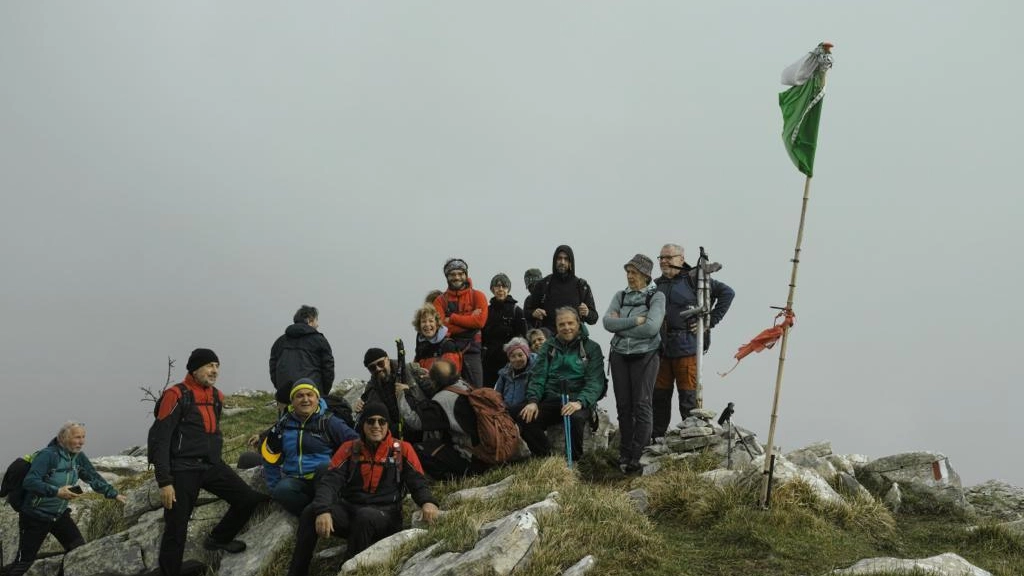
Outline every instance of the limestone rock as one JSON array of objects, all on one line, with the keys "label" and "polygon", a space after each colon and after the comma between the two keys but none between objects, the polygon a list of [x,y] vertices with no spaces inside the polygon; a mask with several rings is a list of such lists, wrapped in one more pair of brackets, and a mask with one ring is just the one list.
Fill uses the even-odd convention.
[{"label": "limestone rock", "polygon": [[[154,511],[144,514],[135,525],[126,530],[89,543],[68,553],[65,559],[65,576],[129,576],[156,571],[159,544],[163,531],[162,511]],[[217,555],[203,549],[201,543],[215,524],[220,521],[228,507],[224,501],[197,508],[189,525],[188,538],[184,559],[188,566],[216,566]]]},{"label": "limestone rock", "polygon": [[[418,509],[413,511],[411,515],[411,528],[425,528],[429,525],[422,519],[422,510]],[[438,520],[444,517],[449,512],[446,510],[439,510],[438,515]]]},{"label": "limestone rock", "polygon": [[[597,410],[598,418],[598,431],[592,431],[589,425],[584,427],[584,452],[588,453],[607,448],[611,439],[618,431],[617,425],[612,423],[606,410],[598,406]],[[565,444],[564,425],[560,423],[551,426],[546,429],[546,434],[552,449],[552,454],[565,455]]]},{"label": "limestone rock", "polygon": [[297,529],[297,519],[292,515],[282,510],[277,510],[237,537],[248,546],[244,552],[236,554],[224,554],[218,572],[218,576],[254,576],[260,573],[269,560],[273,558],[279,550],[291,548],[293,539]]},{"label": "limestone rock", "polygon": [[965,492],[966,499],[976,510],[980,514],[986,517],[1010,521],[1024,519],[1024,489],[998,480],[990,480],[981,484],[968,488]]},{"label": "limestone rock", "polygon": [[627,496],[636,511],[642,514],[645,513],[649,506],[649,500],[647,491],[641,488],[637,488],[627,493]]},{"label": "limestone rock", "polygon": [[[818,498],[826,502],[841,503],[843,499],[820,474],[812,469],[796,466],[783,457],[777,457],[773,477],[773,482],[783,484],[797,480],[805,482],[814,492]],[[764,456],[760,456],[751,463],[751,469],[746,473],[742,481],[759,485],[763,482],[762,477],[762,472],[764,464]]]},{"label": "limestone rock", "polygon": [[695,426],[681,429],[680,438],[692,438],[696,437],[711,436],[716,432],[710,426]]},{"label": "limestone rock", "polygon": [[740,470],[734,470],[716,469],[699,474],[700,479],[721,487],[733,484],[746,474]]},{"label": "limestone rock", "polygon": [[458,558],[461,554],[449,552],[434,556],[435,551],[440,545],[440,543],[436,543],[415,554],[408,560],[404,564],[400,572],[400,576],[433,576],[440,573],[443,569],[451,564],[454,559]]},{"label": "limestone rock", "polygon": [[451,494],[445,499],[446,505],[449,506],[459,502],[471,499],[478,499],[485,500],[492,499],[501,495],[508,490],[515,478],[515,475],[510,475],[501,481],[490,485],[474,488],[465,489]]},{"label": "limestone rock", "polygon": [[443,570],[437,574],[454,576],[460,574],[479,573],[503,576],[510,574],[518,567],[525,564],[540,535],[536,519],[530,512],[524,512],[513,515],[487,536],[479,541],[473,549],[461,555],[450,566],[449,570]]},{"label": "limestone rock", "polygon": [[254,409],[250,407],[233,407],[227,408],[227,407],[222,409],[222,414],[225,416],[233,416],[251,411]]},{"label": "limestone rock", "polygon": [[254,398],[259,397],[265,395],[269,395],[269,392],[258,391],[246,388],[241,388],[231,394],[231,396],[235,396],[249,398]]},{"label": "limestone rock", "polygon": [[717,412],[714,410],[703,408],[697,408],[690,411],[689,416],[699,418],[705,421],[711,421],[717,416]]},{"label": "limestone rock", "polygon": [[597,562],[595,557],[591,555],[587,555],[578,562],[563,572],[561,576],[582,576],[588,573],[595,567]]},{"label": "limestone rock", "polygon": [[839,483],[845,493],[856,499],[865,500],[871,500],[873,497],[867,489],[857,481],[855,477],[844,472],[839,472]]},{"label": "limestone rock", "polygon": [[893,513],[898,512],[902,505],[902,493],[898,483],[894,482],[883,498],[883,502]]},{"label": "limestone rock", "polygon": [[133,476],[147,471],[149,464],[146,456],[134,456],[119,455],[115,456],[102,456],[90,460],[96,470],[101,473],[107,478],[106,473],[110,473],[124,477]]},{"label": "limestone rock", "polygon": [[894,482],[898,482],[903,492],[911,492],[926,501],[948,504],[966,511],[969,507],[959,476],[949,463],[948,458],[941,453],[925,451],[892,455],[872,461],[859,469],[858,479],[874,490],[879,491]]},{"label": "limestone rock", "polygon": [[877,558],[860,560],[849,568],[833,570],[831,574],[840,575],[854,575],[882,573],[902,573],[916,571],[920,573],[938,576],[991,576],[991,573],[973,565],[961,557],[953,553],[945,553],[940,555],[922,559]]},{"label": "limestone rock", "polygon": [[350,574],[363,567],[378,565],[388,561],[395,550],[402,545],[426,533],[426,530],[413,528],[398,532],[377,542],[345,562],[342,567],[340,574]]}]

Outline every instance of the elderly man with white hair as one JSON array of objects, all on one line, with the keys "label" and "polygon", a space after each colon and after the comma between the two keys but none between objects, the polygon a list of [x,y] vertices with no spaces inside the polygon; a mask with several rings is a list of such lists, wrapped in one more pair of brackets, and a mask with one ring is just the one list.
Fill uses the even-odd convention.
[{"label": "elderly man with white hair", "polygon": [[85,424],[69,421],[60,427],[56,437],[44,448],[35,454],[23,482],[24,498],[19,513],[19,546],[16,558],[6,573],[15,576],[19,576],[27,572],[35,560],[39,550],[48,534],[53,534],[67,552],[86,543],[70,514],[69,503],[82,495],[82,490],[78,485],[79,480],[85,481],[95,492],[124,503],[126,498],[121,495],[95,471],[90,461],[82,451],[86,437]]}]

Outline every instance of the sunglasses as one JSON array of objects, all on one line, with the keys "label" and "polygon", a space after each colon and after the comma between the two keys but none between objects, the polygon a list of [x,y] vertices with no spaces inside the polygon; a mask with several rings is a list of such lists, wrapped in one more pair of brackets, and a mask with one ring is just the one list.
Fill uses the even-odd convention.
[{"label": "sunglasses", "polygon": [[388,359],[384,358],[378,360],[367,365],[367,369],[371,372],[378,370],[383,370],[388,363]]},{"label": "sunglasses", "polygon": [[373,426],[387,426],[387,421],[385,418],[377,417],[373,417],[371,418],[367,418],[363,423]]}]

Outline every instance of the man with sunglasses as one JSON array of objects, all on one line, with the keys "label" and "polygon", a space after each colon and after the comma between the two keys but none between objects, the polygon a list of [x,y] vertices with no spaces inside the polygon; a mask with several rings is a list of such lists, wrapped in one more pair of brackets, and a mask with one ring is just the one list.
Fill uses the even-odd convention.
[{"label": "man with sunglasses", "polygon": [[437,518],[439,511],[416,453],[408,442],[395,439],[389,431],[388,408],[378,401],[364,404],[357,427],[361,438],[345,442],[333,456],[329,468],[318,484],[313,502],[305,508],[300,518],[294,551],[287,575],[292,576],[307,576],[318,537],[340,536],[346,538],[346,559],[351,558],[381,539],[399,531],[402,526],[402,502],[407,491],[421,508],[424,521],[431,523]]},{"label": "man with sunglasses", "polygon": [[[354,405],[355,412],[361,412],[366,404],[373,402],[380,402],[386,407],[391,434],[397,438],[413,441],[418,440],[417,434],[421,427],[417,413],[409,404],[417,405],[429,397],[430,391],[423,391],[417,381],[415,374],[423,370],[413,363],[406,363],[402,370],[402,381],[398,383],[399,361],[389,359],[387,352],[380,348],[369,348],[364,355],[364,364],[371,376],[360,399]],[[424,378],[424,383],[430,382]]]}]

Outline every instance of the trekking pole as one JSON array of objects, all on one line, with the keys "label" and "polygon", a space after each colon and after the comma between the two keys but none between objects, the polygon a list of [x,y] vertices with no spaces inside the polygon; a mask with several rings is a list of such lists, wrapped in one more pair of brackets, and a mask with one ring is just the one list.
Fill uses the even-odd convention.
[{"label": "trekking pole", "polygon": [[[400,337],[395,339],[397,351],[398,368],[396,372],[395,379],[396,385],[405,383],[406,359],[406,353],[403,340]],[[399,420],[398,425],[399,439],[404,439],[404,419],[401,415],[401,411],[399,408]]]},{"label": "trekking pole", "polygon": [[[571,434],[571,423],[569,415],[563,415],[563,420],[565,441],[566,455],[568,467],[571,471],[572,467],[572,457]],[[568,403],[567,381],[563,380],[560,382],[561,390],[561,401],[563,409]]]},{"label": "trekking pole", "polygon": [[703,246],[700,246],[697,264],[697,307],[700,311],[697,316],[696,353],[696,408],[703,408],[703,386],[702,373],[705,337],[705,331],[709,325],[708,312],[709,306],[707,272],[708,257]]}]

